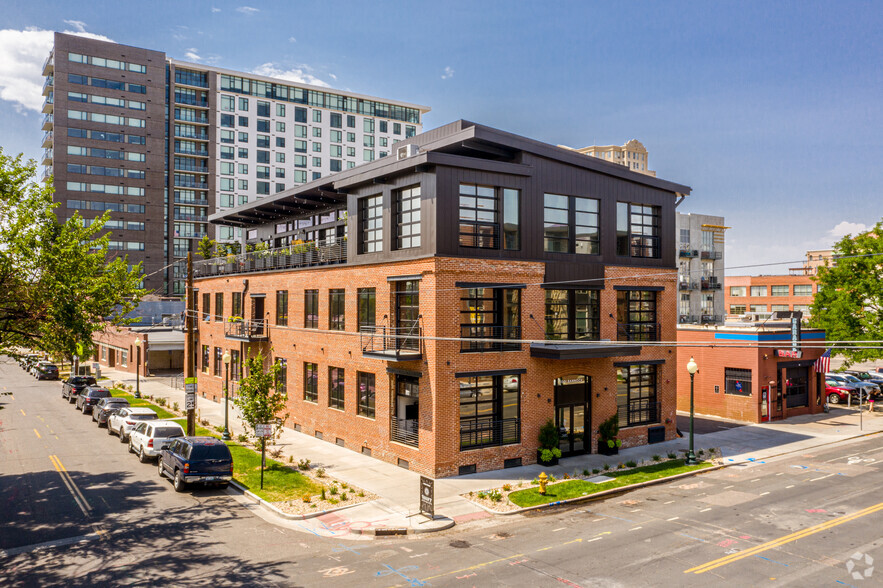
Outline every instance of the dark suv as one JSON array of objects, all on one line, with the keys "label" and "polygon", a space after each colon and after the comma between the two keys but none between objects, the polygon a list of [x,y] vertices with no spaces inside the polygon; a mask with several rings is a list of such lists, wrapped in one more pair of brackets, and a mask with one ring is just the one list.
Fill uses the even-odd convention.
[{"label": "dark suv", "polygon": [[233,459],[227,446],[221,440],[211,437],[183,437],[173,440],[161,453],[158,458],[158,472],[161,477],[168,475],[173,479],[175,491],[182,492],[186,484],[201,483],[206,485],[215,484],[224,489],[232,478],[233,468]]},{"label": "dark suv", "polygon": [[107,426],[107,421],[111,413],[121,408],[129,406],[129,402],[126,398],[112,397],[101,398],[93,407],[92,412],[92,420],[98,423],[98,427]]},{"label": "dark suv", "polygon": [[93,386],[88,386],[77,395],[76,404],[77,409],[81,410],[83,414],[91,413],[93,406],[97,404],[100,399],[112,397],[110,391],[104,388]]},{"label": "dark suv", "polygon": [[76,396],[84,389],[88,386],[94,386],[98,384],[94,377],[90,376],[71,376],[62,383],[62,397],[67,398],[70,403],[72,403],[76,400]]},{"label": "dark suv", "polygon": [[37,380],[59,380],[59,368],[54,364],[46,362],[41,362],[34,367],[34,375]]}]

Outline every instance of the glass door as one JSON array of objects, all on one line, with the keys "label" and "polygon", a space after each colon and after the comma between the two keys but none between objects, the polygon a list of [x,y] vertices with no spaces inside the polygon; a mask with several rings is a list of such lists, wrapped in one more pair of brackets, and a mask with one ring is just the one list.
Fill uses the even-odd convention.
[{"label": "glass door", "polygon": [[395,326],[396,344],[397,349],[419,350],[419,281],[415,280],[398,281],[395,294],[396,322]]}]

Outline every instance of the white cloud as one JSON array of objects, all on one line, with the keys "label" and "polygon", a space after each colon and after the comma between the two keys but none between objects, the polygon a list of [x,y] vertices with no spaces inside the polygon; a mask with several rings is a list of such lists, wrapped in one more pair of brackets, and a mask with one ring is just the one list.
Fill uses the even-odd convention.
[{"label": "white cloud", "polygon": [[189,48],[185,53],[185,57],[189,60],[196,62],[202,61],[201,57],[198,53],[196,48]]},{"label": "white cloud", "polygon": [[443,73],[441,77],[441,79],[449,79],[453,76],[455,72],[454,71],[450,66],[446,66]]},{"label": "white cloud", "polygon": [[832,246],[833,242],[841,239],[848,234],[855,236],[872,228],[861,223],[854,223],[847,221],[842,221],[828,232]]},{"label": "white cloud", "polygon": [[251,72],[259,75],[278,78],[317,86],[330,87],[329,84],[309,73],[311,69],[308,65],[302,65],[285,70],[278,67],[273,62],[268,62],[257,67]]},{"label": "white cloud", "polygon": [[85,32],[86,23],[81,21],[73,20],[65,20],[64,22],[74,28],[76,31],[81,33]]},{"label": "white cloud", "polygon": [[211,10],[212,13],[217,13],[221,12],[221,9],[216,7],[212,7]]},{"label": "white cloud", "polygon": [[289,37],[288,41],[292,43],[296,43],[297,41],[297,39],[296,38],[292,36],[293,37]]},{"label": "white cloud", "polygon": [[260,11],[260,9],[249,6],[241,6],[236,8],[236,11],[248,15],[252,15]]},{"label": "white cloud", "polygon": [[335,74],[331,73],[329,73],[328,76],[334,80],[337,80],[337,76]]},{"label": "white cloud", "polygon": [[[42,65],[52,48],[54,40],[54,32],[30,27],[24,30],[4,29],[0,31],[0,99],[12,102],[14,107],[18,112],[23,113],[27,110],[39,112],[43,105],[42,87],[44,80],[42,76]],[[105,36],[84,32],[85,24],[79,21],[64,21],[76,30],[63,32],[70,34],[100,40],[113,42]]]}]

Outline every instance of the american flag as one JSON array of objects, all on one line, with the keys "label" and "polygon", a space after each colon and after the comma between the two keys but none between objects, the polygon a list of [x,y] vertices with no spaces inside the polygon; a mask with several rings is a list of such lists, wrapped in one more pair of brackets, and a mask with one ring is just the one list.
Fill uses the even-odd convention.
[{"label": "american flag", "polygon": [[831,348],[826,349],[825,353],[816,360],[813,365],[814,369],[817,373],[825,373],[829,371],[830,367]]}]

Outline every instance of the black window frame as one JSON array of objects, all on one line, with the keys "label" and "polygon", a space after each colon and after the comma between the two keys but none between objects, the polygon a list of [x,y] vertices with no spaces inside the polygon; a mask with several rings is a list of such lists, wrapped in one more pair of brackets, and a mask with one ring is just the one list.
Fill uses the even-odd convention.
[{"label": "black window frame", "polygon": [[[459,389],[459,402],[458,406],[460,437],[460,451],[521,443],[520,411],[521,407],[521,374],[510,375],[482,375],[458,379]],[[514,378],[516,382],[514,390],[505,388],[504,381]],[[514,411],[515,416],[506,417],[507,412],[512,413],[512,404],[516,405]]]},{"label": "black window frame", "polygon": [[661,258],[660,233],[661,206],[624,202],[617,202],[616,231],[616,255],[624,257],[656,259]]},{"label": "black window frame", "polygon": [[202,362],[201,369],[202,373],[209,374],[210,362],[210,346],[203,344],[201,351],[201,356]]},{"label": "black window frame", "polygon": [[[584,255],[600,255],[601,249],[600,200],[591,197],[549,193],[544,193],[544,242],[543,247],[545,253],[570,253]],[[563,236],[550,232],[550,227],[562,227],[566,229]],[[558,199],[567,199],[562,209],[561,202],[554,202],[555,206],[550,206],[551,198]],[[553,221],[549,216],[554,212],[559,215],[558,219]],[[558,243],[558,248],[550,247],[550,243]],[[559,217],[563,212],[563,219]]]},{"label": "black window frame", "polygon": [[223,317],[224,294],[220,292],[215,294],[215,307],[214,322],[223,322],[224,318]]},{"label": "black window frame", "polygon": [[307,289],[304,293],[304,328],[318,329],[318,323],[319,289]]},{"label": "black window frame", "polygon": [[357,325],[360,332],[364,329],[372,330],[376,325],[376,288],[371,287],[369,288],[358,288],[357,293]]},{"label": "black window frame", "polygon": [[287,359],[276,356],[275,361],[280,367],[277,378],[274,383],[276,391],[281,394],[287,395],[288,382],[287,380],[288,376],[287,369]]},{"label": "black window frame", "polygon": [[421,185],[417,184],[394,191],[394,203],[396,234],[396,250],[420,248],[422,242],[421,227]]},{"label": "black window frame", "polygon": [[359,199],[359,254],[383,252],[383,194],[370,195]]},{"label": "black window frame", "polygon": [[[546,340],[583,340],[596,341],[600,340],[601,309],[600,298],[600,291],[592,289],[545,289],[544,296],[544,335]],[[584,320],[585,329],[579,329]]]},{"label": "black window frame", "polygon": [[328,319],[329,323],[329,330],[338,331],[345,331],[345,306],[346,290],[342,288],[336,288],[334,289],[329,289],[329,315]]},{"label": "black window frame", "polygon": [[[734,368],[724,367],[724,391],[725,395],[748,397],[752,396],[752,370],[743,368]],[[742,387],[742,391],[737,391],[736,386],[737,381]]]},{"label": "black window frame", "polygon": [[658,292],[654,290],[617,290],[617,340],[624,341],[660,341],[660,327],[658,317]]},{"label": "black window frame", "polygon": [[[520,351],[522,347],[520,343],[506,340],[521,340],[521,290],[516,288],[484,287],[464,288],[460,298],[460,324],[461,352]],[[515,308],[514,314],[506,310]]]},{"label": "black window frame", "polygon": [[303,397],[304,401],[318,404],[318,364],[313,362],[304,362],[304,388]]},{"label": "black window frame", "polygon": [[[500,205],[497,188],[481,184],[459,183],[458,221],[459,241],[459,247],[486,249],[500,249]],[[492,209],[480,204],[492,203]]]},{"label": "black window frame", "polygon": [[213,367],[214,375],[219,377],[223,375],[223,348],[215,346],[214,348]]},{"label": "black window frame", "polygon": [[328,371],[328,407],[337,410],[345,411],[345,369],[334,366],[329,366]]},{"label": "black window frame", "polygon": [[276,324],[282,326],[288,326],[288,290],[276,290]]},{"label": "black window frame", "polygon": [[205,322],[209,322],[211,317],[210,311],[211,297],[211,293],[202,293],[202,301],[203,305],[202,312],[202,320]]},{"label": "black window frame", "polygon": [[372,419],[376,418],[376,379],[375,374],[368,372],[363,372],[357,371],[356,375],[357,393],[358,402],[357,415],[363,417]]},{"label": "black window frame", "polygon": [[621,428],[660,423],[660,408],[658,386],[658,366],[654,364],[644,364],[637,363],[617,367],[617,385],[616,394],[618,419]]}]

